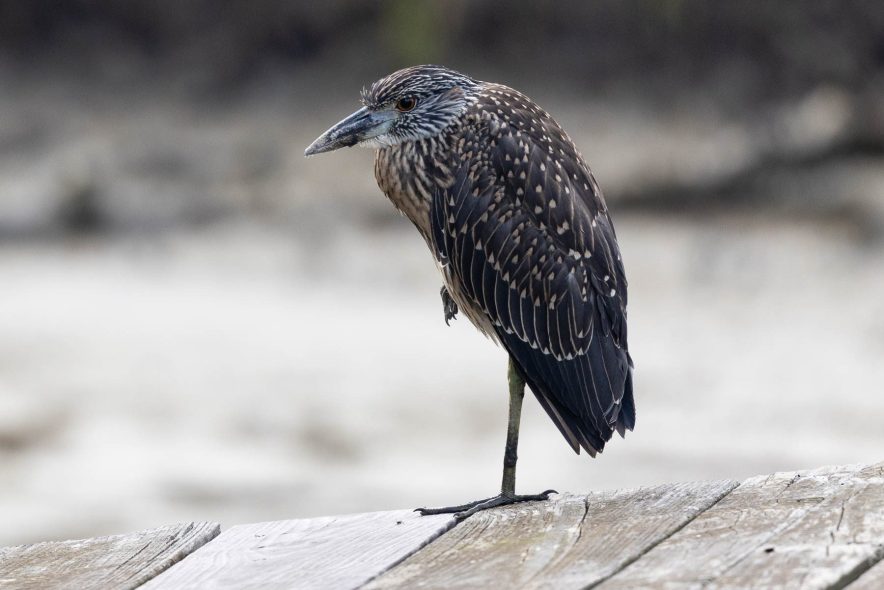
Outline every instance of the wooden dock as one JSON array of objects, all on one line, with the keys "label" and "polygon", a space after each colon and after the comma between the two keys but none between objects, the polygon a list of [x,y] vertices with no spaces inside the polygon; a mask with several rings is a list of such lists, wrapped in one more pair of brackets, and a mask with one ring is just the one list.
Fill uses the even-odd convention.
[{"label": "wooden dock", "polygon": [[124,535],[65,542],[51,542],[0,549],[0,589],[85,589],[142,588],[146,590],[198,589],[407,588],[449,589],[496,588],[604,589],[775,588],[884,590],[884,462],[875,465],[832,467],[754,477],[742,482],[724,481],[663,485],[632,490],[555,495],[550,502],[525,504],[482,512],[458,524],[448,516],[421,517],[408,510],[242,525],[221,532],[218,524],[190,523]]}]

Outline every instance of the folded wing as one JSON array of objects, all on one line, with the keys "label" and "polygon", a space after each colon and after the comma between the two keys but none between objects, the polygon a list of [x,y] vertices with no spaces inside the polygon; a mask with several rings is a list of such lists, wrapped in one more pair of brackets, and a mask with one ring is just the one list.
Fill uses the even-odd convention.
[{"label": "folded wing", "polygon": [[[634,426],[631,366],[626,337],[626,282],[613,228],[598,187],[570,140],[544,112],[524,111],[536,125],[501,124],[492,119],[463,138],[456,163],[452,163],[454,182],[434,195],[431,219],[436,254],[465,295],[487,315],[502,343],[516,362],[532,391],[575,451],[600,452],[615,430],[623,433]],[[491,144],[491,151],[476,147]]]}]

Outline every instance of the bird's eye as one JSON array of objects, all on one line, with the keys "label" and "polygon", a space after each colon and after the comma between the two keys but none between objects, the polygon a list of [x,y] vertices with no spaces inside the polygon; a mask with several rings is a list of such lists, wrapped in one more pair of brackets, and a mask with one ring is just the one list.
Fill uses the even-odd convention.
[{"label": "bird's eye", "polygon": [[417,103],[417,101],[414,97],[408,97],[406,98],[402,98],[398,100],[395,106],[396,109],[401,112],[407,112],[413,110]]}]

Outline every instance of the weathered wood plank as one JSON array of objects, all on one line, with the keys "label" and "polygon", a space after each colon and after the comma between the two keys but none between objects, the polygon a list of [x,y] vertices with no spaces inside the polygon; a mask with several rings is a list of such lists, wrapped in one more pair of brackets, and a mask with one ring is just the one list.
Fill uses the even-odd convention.
[{"label": "weathered wood plank", "polygon": [[884,547],[884,467],[884,463],[868,467],[830,467],[807,472],[783,473],[748,479],[721,501],[631,565],[599,586],[600,590],[651,588],[803,588],[839,588],[853,580],[878,560]]},{"label": "weathered wood plank", "polygon": [[503,588],[584,588],[609,576],[637,558],[719,500],[736,486],[736,482],[712,482],[708,483],[676,484],[616,492],[600,492],[584,496],[560,496],[549,502],[522,504],[480,513],[466,520],[425,548],[369,584],[367,589],[410,588],[443,589],[496,587]]},{"label": "weathered wood plank", "polygon": [[214,523],[186,523],[128,534],[59,542],[46,542],[0,549],[0,589],[19,590],[51,590],[124,589],[135,588],[171,566],[219,534],[219,525]]},{"label": "weathered wood plank", "polygon": [[455,519],[446,515],[422,517],[409,510],[262,523],[232,527],[177,566],[150,581],[142,590],[188,588],[217,589],[263,589],[356,588],[430,542],[453,526]]}]

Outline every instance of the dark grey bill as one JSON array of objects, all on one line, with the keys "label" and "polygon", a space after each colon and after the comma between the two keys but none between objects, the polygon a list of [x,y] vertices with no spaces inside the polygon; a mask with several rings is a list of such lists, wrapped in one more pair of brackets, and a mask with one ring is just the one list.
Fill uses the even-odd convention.
[{"label": "dark grey bill", "polygon": [[361,141],[372,138],[379,134],[379,128],[389,119],[364,107],[363,107],[336,124],[315,140],[305,151],[305,156],[309,156],[355,145]]}]

